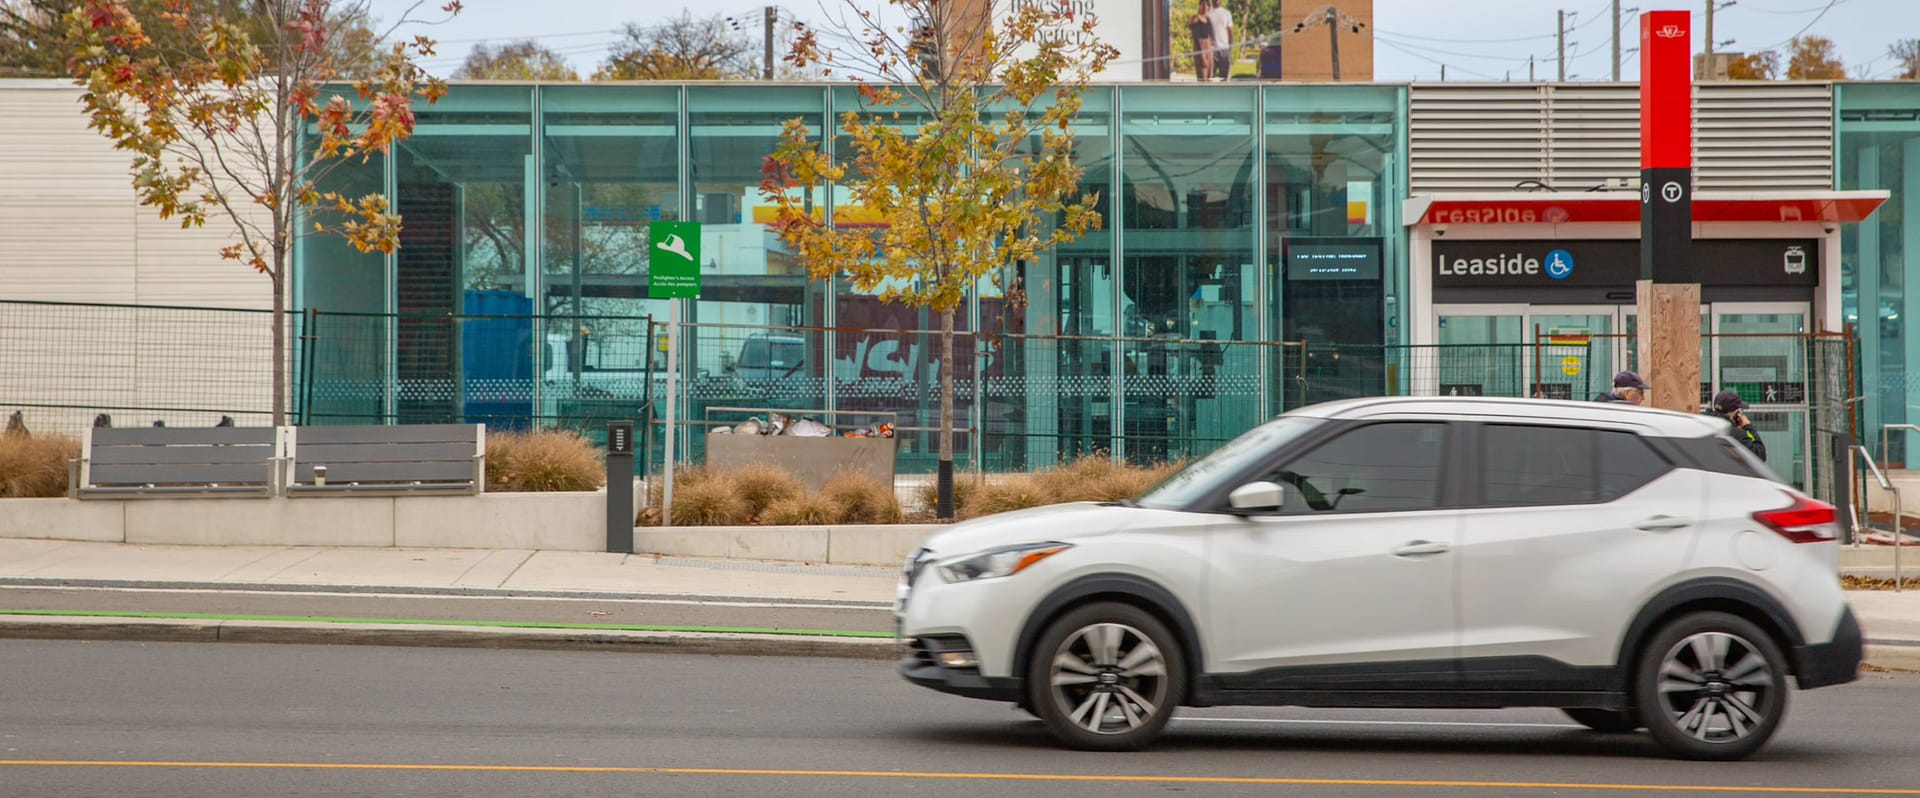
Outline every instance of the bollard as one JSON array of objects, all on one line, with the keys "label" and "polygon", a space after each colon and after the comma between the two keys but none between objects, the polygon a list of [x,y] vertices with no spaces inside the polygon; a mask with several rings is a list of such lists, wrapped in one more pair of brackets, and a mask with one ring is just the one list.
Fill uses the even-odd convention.
[{"label": "bollard", "polygon": [[634,422],[609,422],[607,429],[606,473],[607,477],[606,550],[611,553],[633,554],[635,513],[633,489],[634,467]]}]

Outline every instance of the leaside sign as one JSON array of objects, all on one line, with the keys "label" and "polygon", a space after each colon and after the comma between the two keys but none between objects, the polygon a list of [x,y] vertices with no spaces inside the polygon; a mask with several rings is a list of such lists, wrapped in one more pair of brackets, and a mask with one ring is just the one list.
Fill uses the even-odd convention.
[{"label": "leaside sign", "polygon": [[[1437,288],[1616,287],[1631,288],[1640,273],[1639,242],[1635,240],[1514,240],[1434,241],[1433,246],[1433,283]],[[1811,239],[1701,239],[1694,241],[1686,272],[1702,284],[1722,286],[1816,286],[1819,275],[1819,241]]]}]

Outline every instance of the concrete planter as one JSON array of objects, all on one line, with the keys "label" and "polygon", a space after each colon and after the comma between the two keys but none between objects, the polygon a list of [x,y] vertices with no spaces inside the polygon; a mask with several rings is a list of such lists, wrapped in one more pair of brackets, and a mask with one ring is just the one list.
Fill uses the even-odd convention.
[{"label": "concrete planter", "polygon": [[928,535],[948,527],[934,524],[889,525],[771,526],[727,526],[643,527],[635,530],[635,552],[679,556],[789,561],[837,564],[899,566]]},{"label": "concrete planter", "polygon": [[122,502],[82,502],[67,498],[0,498],[0,538],[28,538],[115,542],[125,542],[125,515]]},{"label": "concrete planter", "polygon": [[416,496],[210,499],[206,498],[161,498],[132,500],[0,499],[0,537],[137,543],[141,544],[487,548],[602,551],[605,544],[605,492],[503,493],[455,496]]}]

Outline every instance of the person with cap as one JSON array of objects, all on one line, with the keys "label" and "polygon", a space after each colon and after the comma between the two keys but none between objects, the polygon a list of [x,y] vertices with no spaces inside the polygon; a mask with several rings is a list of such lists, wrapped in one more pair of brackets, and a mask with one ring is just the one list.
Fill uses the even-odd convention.
[{"label": "person with cap", "polygon": [[1615,376],[1612,391],[1595,397],[1593,401],[1606,402],[1619,402],[1637,405],[1644,405],[1648,395],[1649,385],[1634,371],[1622,371]]},{"label": "person with cap", "polygon": [[1729,389],[1721,391],[1714,396],[1711,404],[1704,414],[1722,418],[1732,425],[1734,438],[1757,457],[1764,461],[1767,455],[1764,443],[1753,430],[1752,424],[1742,411],[1748,407],[1737,392]]}]

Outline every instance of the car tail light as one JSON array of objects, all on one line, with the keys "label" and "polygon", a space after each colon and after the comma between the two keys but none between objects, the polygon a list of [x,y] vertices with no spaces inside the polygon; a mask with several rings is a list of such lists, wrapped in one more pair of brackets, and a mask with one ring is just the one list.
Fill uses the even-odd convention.
[{"label": "car tail light", "polygon": [[1835,540],[1838,536],[1838,529],[1836,508],[1830,504],[1797,494],[1787,493],[1794,503],[1784,508],[1755,512],[1752,516],[1756,521],[1795,543],[1815,543]]}]

